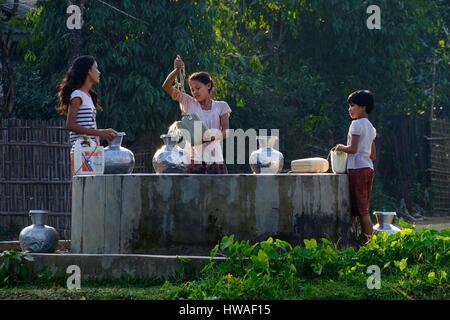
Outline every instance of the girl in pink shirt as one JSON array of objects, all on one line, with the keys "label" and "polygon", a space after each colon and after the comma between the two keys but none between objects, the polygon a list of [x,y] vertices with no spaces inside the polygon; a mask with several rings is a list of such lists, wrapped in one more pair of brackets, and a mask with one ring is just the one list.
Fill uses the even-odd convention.
[{"label": "girl in pink shirt", "polygon": [[207,72],[197,72],[189,76],[188,81],[192,96],[182,92],[173,87],[174,80],[184,65],[181,58],[178,54],[174,63],[174,69],[167,77],[163,85],[164,90],[172,97],[172,99],[179,102],[181,111],[189,114],[196,113],[209,130],[208,130],[203,139],[205,143],[198,146],[192,147],[192,162],[188,169],[188,173],[213,174],[227,174],[227,169],[223,157],[221,145],[221,141],[227,137],[229,126],[229,118],[231,110],[228,104],[224,101],[217,101],[212,99],[212,89],[215,87],[213,81]]}]

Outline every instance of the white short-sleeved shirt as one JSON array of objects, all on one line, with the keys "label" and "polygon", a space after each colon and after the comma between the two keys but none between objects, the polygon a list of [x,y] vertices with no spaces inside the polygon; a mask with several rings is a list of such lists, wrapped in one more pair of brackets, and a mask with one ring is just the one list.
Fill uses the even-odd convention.
[{"label": "white short-sleeved shirt", "polygon": [[[172,96],[172,99],[179,102],[181,111],[189,114],[196,113],[199,117],[209,129],[213,129],[221,131],[220,117],[225,114],[229,114],[232,112],[227,102],[212,100],[212,105],[210,110],[203,110],[199,102],[198,102],[191,96],[174,89]],[[192,147],[191,154],[194,157],[191,159],[199,162],[203,161],[207,163],[224,163],[222,148],[222,141],[212,141],[214,142],[205,143],[201,145]],[[215,132],[211,131],[212,135]]]},{"label": "white short-sleeved shirt", "polygon": [[347,142],[347,146],[350,146],[351,144],[352,135],[359,135],[359,141],[356,154],[348,154],[347,163],[347,169],[369,168],[373,169],[373,163],[370,157],[372,144],[376,137],[376,130],[373,126],[371,122],[366,118],[360,118],[362,119],[353,120],[349,128]]},{"label": "white short-sleeved shirt", "polygon": [[[81,99],[81,104],[79,108],[76,120],[77,124],[83,127],[91,129],[97,129],[96,118],[96,109],[92,99],[90,95],[82,91],[77,89],[78,90],[73,91],[70,98],[70,101],[77,97]],[[72,145],[81,135],[75,132],[70,131],[70,141]],[[99,144],[99,137],[93,136],[89,137]]]}]

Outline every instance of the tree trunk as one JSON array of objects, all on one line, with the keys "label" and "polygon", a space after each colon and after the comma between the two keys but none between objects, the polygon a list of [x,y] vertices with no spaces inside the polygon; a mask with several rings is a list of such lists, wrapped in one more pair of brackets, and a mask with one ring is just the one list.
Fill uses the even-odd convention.
[{"label": "tree trunk", "polygon": [[[72,29],[71,31],[70,29],[70,44],[72,53],[70,58],[69,65],[76,58],[81,55],[81,28],[80,30],[76,29]],[[83,16],[85,2],[85,0],[68,0],[68,5],[76,5],[80,7],[82,18]],[[81,20],[83,21],[83,17]]]},{"label": "tree trunk", "polygon": [[[0,108],[4,105],[4,98],[3,81],[3,64],[1,60],[0,63]],[[2,110],[0,109],[0,116],[2,116]]]},{"label": "tree trunk", "polygon": [[[1,57],[0,62],[0,105],[2,109],[0,111],[0,116],[7,117],[12,113],[14,105],[16,92],[16,86],[14,74],[14,70],[11,58],[12,58],[14,42],[12,38],[11,30],[2,30],[0,34]],[[14,0],[11,16],[12,17],[16,14],[19,4],[19,0]],[[4,74],[5,70],[7,74],[7,82],[4,87]],[[5,97],[5,91],[6,93],[6,100]]]},{"label": "tree trunk", "polygon": [[8,88],[6,109],[9,116],[13,111],[16,94],[16,83],[14,74],[14,70],[11,59],[11,55],[10,54],[7,58],[7,64],[8,80],[8,84],[9,88]]},{"label": "tree trunk", "polygon": [[[1,112],[2,116],[7,117],[11,114],[13,110],[16,92],[16,86],[14,74],[14,69],[13,64],[11,59],[12,57],[14,42],[11,38],[10,34],[1,33],[1,53],[2,75],[2,80],[6,71],[7,76],[7,80],[2,88],[3,98],[2,110]],[[4,96],[6,91],[6,97]]]},{"label": "tree trunk", "polygon": [[12,12],[13,17],[15,15],[18,9],[19,1],[20,0],[14,0]]},{"label": "tree trunk", "polygon": [[[3,32],[0,34],[1,66],[2,64],[1,72],[2,72],[1,76],[2,82],[1,81],[2,91],[2,101],[0,113],[1,117],[7,117],[9,113],[9,109],[10,109],[8,101],[9,85],[9,81],[4,81],[5,79],[10,79],[8,62],[10,53],[9,44],[10,43],[9,38],[9,34]],[[3,74],[8,73],[7,78]],[[6,92],[6,97],[4,96]]]}]

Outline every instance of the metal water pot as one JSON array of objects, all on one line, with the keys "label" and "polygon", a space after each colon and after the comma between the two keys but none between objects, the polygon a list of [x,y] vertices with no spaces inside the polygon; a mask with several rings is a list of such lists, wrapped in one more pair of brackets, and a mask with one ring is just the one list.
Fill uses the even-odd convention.
[{"label": "metal water pot", "polygon": [[23,251],[34,253],[52,253],[56,250],[58,243],[59,237],[57,231],[53,227],[45,225],[48,211],[42,210],[32,210],[28,212],[32,221],[32,225],[25,228],[20,232],[19,239],[20,245]]},{"label": "metal water pot", "polygon": [[274,136],[258,136],[257,139],[259,143],[259,149],[251,153],[249,160],[249,163],[253,173],[258,174],[263,173],[274,174],[278,173],[282,171],[284,162],[284,155],[273,147],[278,139],[278,137]]},{"label": "metal water pot", "polygon": [[123,132],[119,132],[114,138],[114,139],[108,142],[109,146],[104,149],[105,163],[104,174],[129,174],[133,171],[135,164],[135,158],[133,153],[128,149],[121,146],[123,138],[126,134]]},{"label": "metal water pot", "polygon": [[400,231],[400,229],[392,224],[393,221],[395,216],[396,216],[396,212],[375,211],[373,214],[375,215],[377,219],[377,223],[373,228],[374,232],[376,233],[383,232],[387,232],[388,234],[389,235],[394,234]]},{"label": "metal water pot", "polygon": [[152,161],[155,172],[159,174],[164,173],[187,173],[187,165],[189,165],[191,161],[189,154],[184,150],[177,146],[177,137],[172,134],[164,134],[159,137],[164,141],[164,146],[157,150],[154,156]]}]

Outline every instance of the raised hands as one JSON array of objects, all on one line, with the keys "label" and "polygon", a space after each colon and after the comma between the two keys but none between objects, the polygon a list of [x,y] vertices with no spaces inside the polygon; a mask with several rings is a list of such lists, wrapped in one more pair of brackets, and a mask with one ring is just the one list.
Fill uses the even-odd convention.
[{"label": "raised hands", "polygon": [[180,70],[184,67],[184,63],[180,56],[181,55],[177,55],[176,59],[174,61],[174,69]]}]

